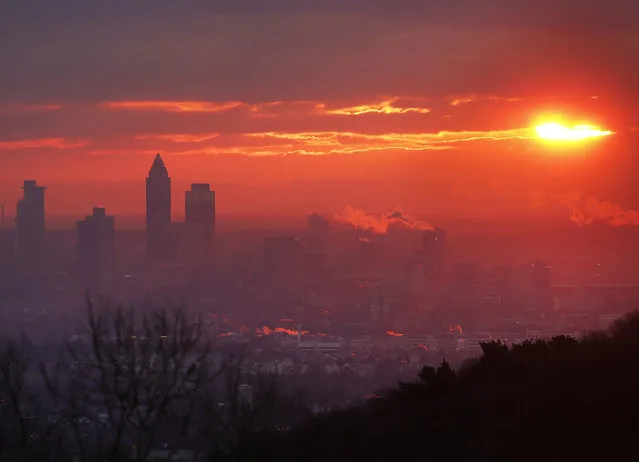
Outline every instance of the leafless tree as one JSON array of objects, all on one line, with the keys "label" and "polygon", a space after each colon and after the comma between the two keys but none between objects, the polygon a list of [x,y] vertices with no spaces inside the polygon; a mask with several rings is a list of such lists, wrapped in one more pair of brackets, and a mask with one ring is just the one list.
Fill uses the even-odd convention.
[{"label": "leafless tree", "polygon": [[30,360],[23,344],[8,343],[0,348],[0,461],[22,461],[43,460],[52,461],[59,460],[65,456],[62,445],[57,433],[58,425],[46,420],[46,410],[40,396],[34,392],[34,383],[28,379]]},{"label": "leafless tree", "polygon": [[[196,396],[205,381],[209,379],[206,364],[210,348],[202,330],[202,324],[191,318],[183,308],[152,311],[138,314],[132,309],[117,308],[96,310],[95,306],[89,301],[88,343],[70,344],[60,365],[52,374],[43,370],[47,386],[61,410],[60,415],[70,424],[66,427],[75,444],[75,452],[81,460],[112,461],[128,459],[147,461],[153,448],[171,438],[186,438],[190,428]],[[59,369],[66,364],[70,366],[63,371]]]},{"label": "leafless tree", "polygon": [[0,460],[28,460],[30,444],[31,429],[26,406],[28,402],[27,391],[25,383],[25,376],[30,362],[22,348],[10,343],[0,348]]},{"label": "leafless tree", "polygon": [[274,426],[275,384],[271,377],[261,381],[250,370],[250,361],[228,358],[215,365],[210,360],[210,347],[199,321],[192,319],[184,309],[151,310],[142,313],[120,307],[99,309],[89,302],[87,334],[83,342],[69,341],[53,366],[40,365],[41,377],[49,394],[48,399],[33,396],[26,385],[29,361],[23,349],[13,346],[0,349],[0,390],[2,401],[0,411],[0,461],[97,461],[150,460],[153,449],[165,447],[170,452],[176,449],[193,449],[199,457],[229,455],[237,445],[249,444],[254,435],[270,431]]},{"label": "leafless tree", "polygon": [[252,439],[275,429],[275,408],[278,403],[276,378],[271,375],[253,374],[249,372],[250,361],[240,359],[243,355],[227,358],[221,369],[216,372],[216,381],[211,381],[204,387],[198,398],[199,405],[194,416],[198,423],[194,427],[198,450],[207,456],[209,460],[233,460],[239,447],[250,447]]}]

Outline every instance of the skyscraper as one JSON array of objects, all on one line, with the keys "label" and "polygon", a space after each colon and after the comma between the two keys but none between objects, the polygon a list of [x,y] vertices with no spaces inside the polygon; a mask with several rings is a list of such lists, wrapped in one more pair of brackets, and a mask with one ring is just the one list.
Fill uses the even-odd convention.
[{"label": "skyscraper", "polygon": [[25,180],[22,188],[24,192],[23,198],[19,200],[17,204],[16,225],[16,240],[17,254],[19,266],[22,273],[28,275],[32,275],[42,267],[42,263],[44,256],[45,247],[44,243],[45,237],[45,187],[37,185],[37,182],[33,180]]},{"label": "skyscraper", "polygon": [[79,268],[83,287],[90,295],[105,295],[111,290],[114,279],[115,267],[115,235],[114,216],[106,216],[106,209],[95,207],[91,216],[87,216],[84,220],[77,222],[77,245]]},{"label": "skyscraper", "polygon": [[185,192],[185,221],[191,237],[192,255],[198,255],[198,265],[209,267],[213,265],[215,249],[216,225],[215,191],[212,191],[209,184],[192,184],[191,190]]},{"label": "skyscraper", "polygon": [[171,222],[171,179],[169,176],[168,171],[158,152],[155,158],[148,175],[146,179],[146,228],[147,238],[146,247],[147,261],[152,262],[160,262],[169,260],[172,253]]}]

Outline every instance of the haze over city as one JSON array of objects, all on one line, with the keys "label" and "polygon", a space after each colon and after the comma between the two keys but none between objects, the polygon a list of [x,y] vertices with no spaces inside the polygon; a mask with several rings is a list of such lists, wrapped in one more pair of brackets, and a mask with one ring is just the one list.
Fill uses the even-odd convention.
[{"label": "haze over city", "polygon": [[639,411],[638,378],[631,359],[639,352],[639,168],[638,5],[629,0],[533,1],[494,0],[154,1],[7,0],[0,8],[0,135],[0,459],[13,461],[228,460],[392,460],[432,454],[432,458],[498,460],[582,457],[611,458],[634,438],[618,423]]}]

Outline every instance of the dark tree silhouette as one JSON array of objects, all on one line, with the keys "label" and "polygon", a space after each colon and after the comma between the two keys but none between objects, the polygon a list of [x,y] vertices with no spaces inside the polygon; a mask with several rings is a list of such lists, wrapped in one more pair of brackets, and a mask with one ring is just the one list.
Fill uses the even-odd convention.
[{"label": "dark tree silhouette", "polygon": [[168,443],[165,456],[177,448],[193,449],[195,455],[218,461],[297,461],[356,460],[379,461],[415,458],[455,461],[476,460],[615,460],[633,453],[639,402],[639,372],[634,361],[639,355],[639,314],[632,314],[617,322],[609,332],[589,334],[580,340],[564,337],[510,346],[495,341],[482,344],[483,355],[454,371],[445,360],[437,367],[425,366],[416,378],[357,406],[311,418],[289,431],[278,431],[285,398],[272,377],[249,374],[245,361],[233,360],[215,371],[207,367],[209,347],[202,334],[200,323],[191,321],[184,310],[152,311],[136,318],[131,310],[118,309],[96,313],[91,307],[89,319],[89,343],[69,345],[54,371],[42,371],[52,399],[43,401],[33,394],[28,384],[29,360],[22,348],[10,345],[0,348],[0,461],[90,461],[151,460],[152,450]]},{"label": "dark tree silhouette", "polygon": [[[215,367],[210,354],[211,346],[204,334],[200,320],[191,318],[185,309],[150,310],[142,313],[120,307],[97,309],[89,302],[87,334],[84,341],[70,341],[61,352],[53,369],[40,363],[40,375],[29,369],[30,360],[24,349],[10,344],[0,349],[0,461],[111,462],[128,460],[151,461],[159,448],[163,457],[174,457],[179,449],[187,449],[196,460],[233,460],[240,452],[253,457],[252,442],[266,441],[277,431],[279,422],[284,421],[297,410],[280,391],[274,377],[250,374],[247,361],[230,358]],[[27,384],[37,385],[41,379],[45,394],[35,395]]]},{"label": "dark tree silhouette", "polygon": [[405,460],[418,458],[453,461],[480,460],[617,460],[635,452],[635,421],[639,411],[639,369],[635,366],[639,353],[639,314],[633,313],[618,322],[609,332],[589,334],[579,341],[568,337],[558,337],[548,341],[530,341],[510,347],[497,341],[482,344],[482,356],[467,363],[455,373],[445,361],[437,368],[423,367],[416,382],[400,384],[399,388],[360,407],[319,416],[289,433],[261,443],[258,457],[243,460],[372,461]]},{"label": "dark tree silhouette", "polygon": [[0,456],[3,460],[28,460],[32,455],[32,441],[34,430],[29,414],[29,405],[30,401],[25,380],[26,373],[29,365],[29,361],[22,348],[10,343],[0,349]]}]

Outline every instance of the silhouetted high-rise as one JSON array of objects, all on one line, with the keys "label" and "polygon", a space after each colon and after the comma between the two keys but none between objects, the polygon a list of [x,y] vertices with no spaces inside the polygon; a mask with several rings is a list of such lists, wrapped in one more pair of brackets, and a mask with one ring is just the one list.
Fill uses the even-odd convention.
[{"label": "silhouetted high-rise", "polygon": [[147,261],[152,262],[158,262],[167,261],[172,256],[171,220],[171,180],[166,167],[159,154],[157,154],[152,165],[146,180],[146,227],[147,241],[146,245]]},{"label": "silhouetted high-rise", "polygon": [[17,256],[21,272],[28,275],[40,269],[44,258],[45,247],[44,243],[45,239],[45,187],[37,185],[36,181],[32,180],[25,180],[23,185],[24,197],[17,202],[16,227],[16,234]]},{"label": "silhouetted high-rise", "polygon": [[185,221],[193,240],[190,245],[194,246],[195,252],[190,252],[198,256],[199,264],[209,267],[213,265],[215,253],[216,223],[215,192],[211,190],[209,184],[192,184],[190,191],[186,191],[185,196]]},{"label": "silhouetted high-rise", "polygon": [[90,295],[106,295],[111,289],[114,281],[115,265],[115,234],[114,217],[106,215],[105,209],[95,207],[91,216],[87,216],[84,220],[77,222],[77,244],[79,267],[83,287]]}]

